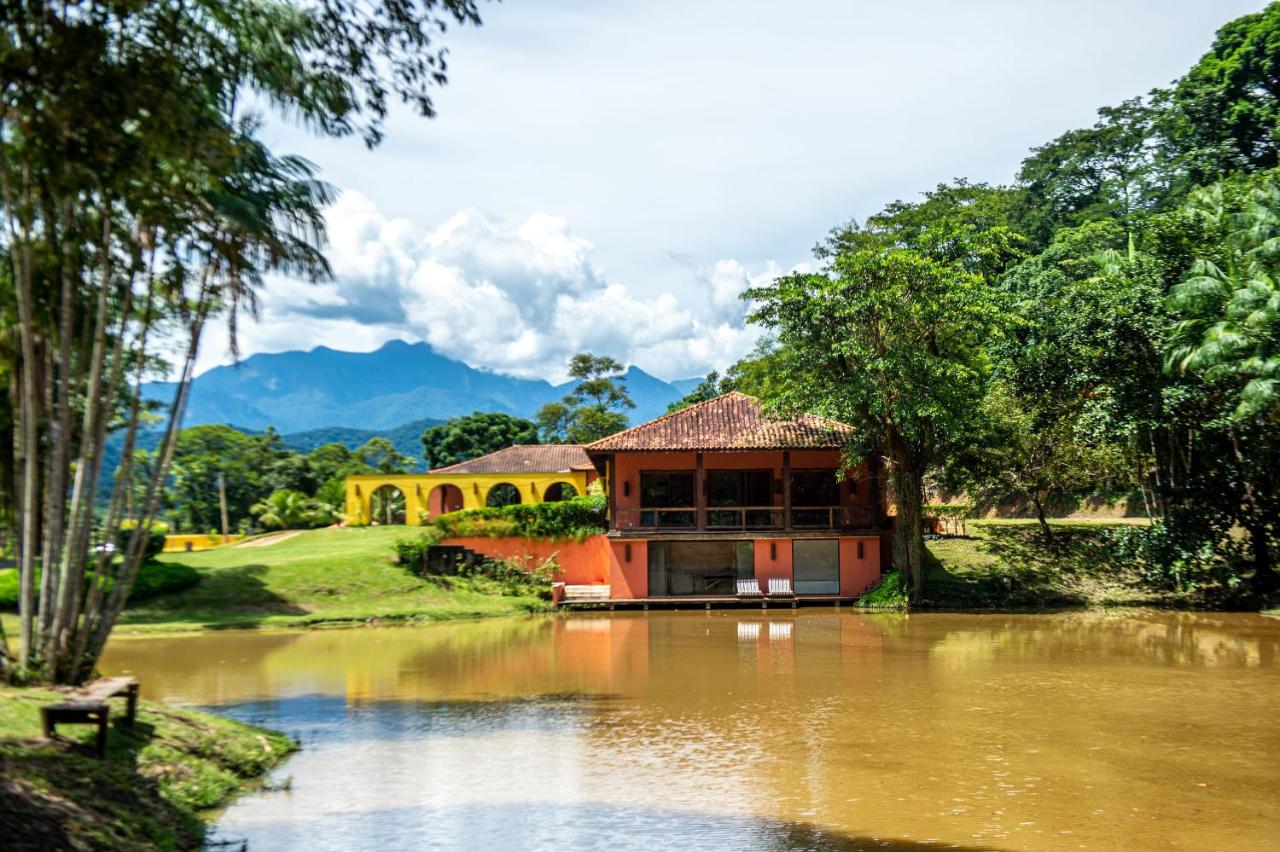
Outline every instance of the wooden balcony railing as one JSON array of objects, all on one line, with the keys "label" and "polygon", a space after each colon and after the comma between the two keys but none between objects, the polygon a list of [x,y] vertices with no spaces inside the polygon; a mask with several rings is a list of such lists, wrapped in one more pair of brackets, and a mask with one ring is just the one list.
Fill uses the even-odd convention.
[{"label": "wooden balcony railing", "polygon": [[[787,511],[781,506],[747,506],[743,507],[705,507],[704,520],[699,526],[699,508],[615,508],[611,528],[621,531],[684,532],[781,531],[787,529]],[[799,531],[865,529],[877,526],[877,517],[873,506],[811,506],[792,508],[790,512],[791,529]]]}]

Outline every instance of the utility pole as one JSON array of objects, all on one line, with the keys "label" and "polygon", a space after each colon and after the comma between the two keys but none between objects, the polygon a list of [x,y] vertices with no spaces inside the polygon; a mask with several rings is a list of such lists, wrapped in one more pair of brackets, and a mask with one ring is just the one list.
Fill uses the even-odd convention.
[{"label": "utility pole", "polygon": [[225,482],[225,477],[223,473],[219,471],[217,478],[220,502],[222,540],[224,544],[229,540],[229,524]]}]

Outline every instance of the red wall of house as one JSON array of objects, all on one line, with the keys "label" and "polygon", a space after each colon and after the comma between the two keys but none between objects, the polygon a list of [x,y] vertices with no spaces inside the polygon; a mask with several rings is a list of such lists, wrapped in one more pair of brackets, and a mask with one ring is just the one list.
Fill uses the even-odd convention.
[{"label": "red wall of house", "polygon": [[[609,556],[610,596],[615,599],[643,598],[648,596],[648,565],[647,542],[643,540],[626,542],[612,541]],[[626,559],[628,548],[630,552],[630,560]]]},{"label": "red wall of house", "polygon": [[[880,537],[841,538],[839,545],[840,590],[842,595],[849,596],[857,595],[879,579],[881,571],[880,558]],[[863,553],[860,559],[857,552],[859,543],[863,544]]]},{"label": "red wall of house", "polygon": [[[791,579],[793,575],[792,542],[788,539],[755,539],[754,544],[754,565],[756,578],[762,590],[767,590],[769,578],[782,578]],[[771,551],[771,543],[774,547]]]},{"label": "red wall of house", "polygon": [[[610,597],[621,600],[648,597],[648,542],[644,540],[612,541],[599,534],[580,541],[551,541],[516,538],[465,537],[446,539],[442,544],[460,546],[496,559],[518,559],[535,566],[554,556],[561,568],[554,580],[572,585],[610,585]],[[839,543],[840,575],[840,593],[845,596],[857,595],[879,579],[881,572],[881,548],[878,536],[840,538]],[[754,571],[762,590],[766,589],[770,578],[793,578],[793,559],[792,540],[783,538],[754,538]],[[862,557],[857,556],[858,542],[863,544]]]},{"label": "red wall of house", "polygon": [[492,538],[488,537],[464,537],[445,539],[442,544],[464,547],[492,558],[527,560],[533,567],[554,556],[561,569],[554,579],[572,585],[604,585],[610,583],[610,564],[612,557],[608,541],[603,534],[585,537],[581,542],[573,540],[556,541],[527,539],[515,537]]}]

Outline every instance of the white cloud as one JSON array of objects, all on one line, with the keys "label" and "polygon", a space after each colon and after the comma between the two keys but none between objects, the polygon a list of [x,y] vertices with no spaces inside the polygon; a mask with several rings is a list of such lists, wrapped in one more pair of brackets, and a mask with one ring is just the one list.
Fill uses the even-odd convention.
[{"label": "white cloud", "polygon": [[[768,281],[783,270],[771,261],[754,270],[735,260],[721,260],[704,267],[686,263],[690,287],[679,295],[668,291],[641,297],[623,283],[611,282],[593,259],[593,243],[573,231],[565,217],[536,212],[517,225],[497,220],[475,211],[461,211],[433,229],[422,230],[405,220],[385,217],[367,198],[348,191],[327,212],[333,280],[315,286],[285,279],[271,279],[262,295],[259,321],[241,323],[242,354],[322,345],[349,350],[369,350],[390,339],[423,340],[440,353],[472,365],[514,375],[562,379],[569,356],[580,351],[607,354],[666,378],[695,376],[727,365],[751,350],[760,331],[745,324],[746,305],[739,296],[747,287]],[[202,366],[225,362],[227,354],[214,344]]]}]

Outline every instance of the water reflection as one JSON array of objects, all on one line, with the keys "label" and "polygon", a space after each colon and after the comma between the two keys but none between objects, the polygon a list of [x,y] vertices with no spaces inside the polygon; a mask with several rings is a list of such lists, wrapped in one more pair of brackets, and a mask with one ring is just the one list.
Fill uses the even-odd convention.
[{"label": "water reflection", "polygon": [[539,618],[400,628],[277,634],[223,634],[168,640],[129,639],[112,645],[105,667],[139,674],[149,696],[198,704],[299,735],[307,747],[280,772],[293,779],[292,790],[251,796],[231,808],[219,823],[223,836],[248,837],[251,849],[312,848],[872,848],[939,842],[979,848],[1172,847],[1266,847],[1280,836],[1279,621],[1244,615],[1127,614],[862,616],[843,611],[662,613]]}]

